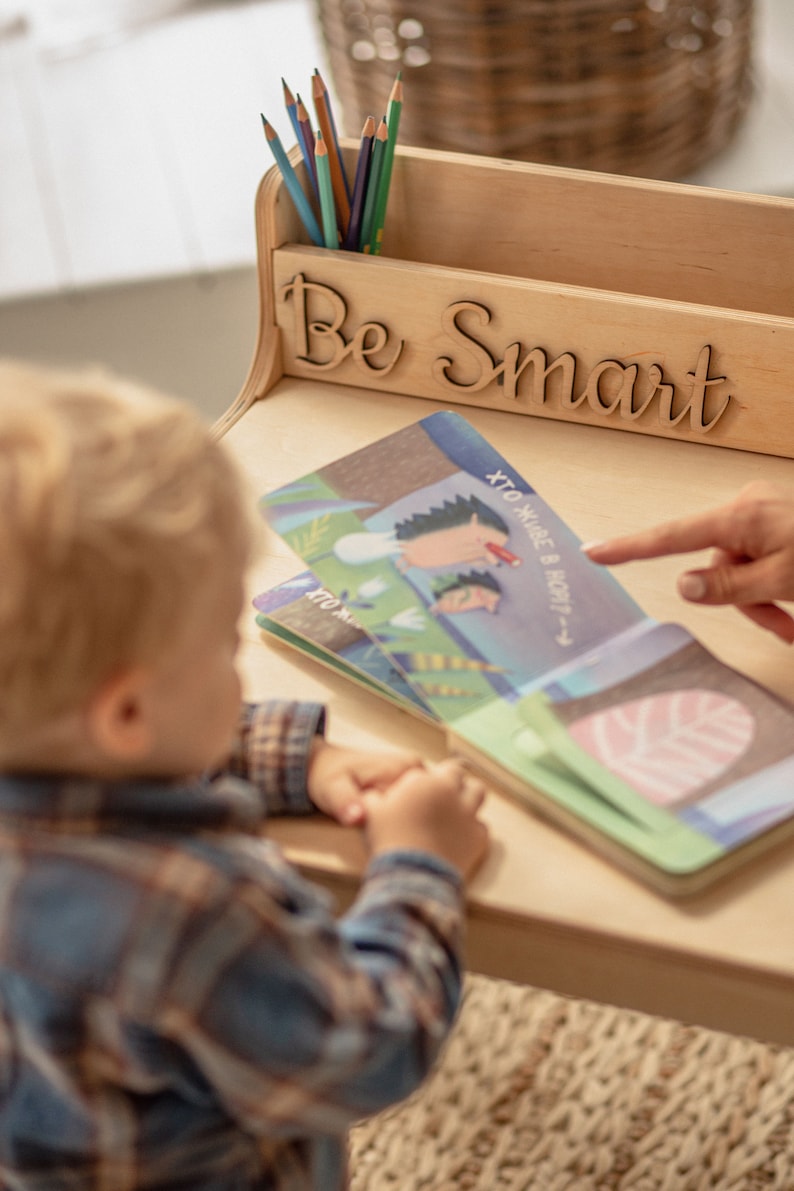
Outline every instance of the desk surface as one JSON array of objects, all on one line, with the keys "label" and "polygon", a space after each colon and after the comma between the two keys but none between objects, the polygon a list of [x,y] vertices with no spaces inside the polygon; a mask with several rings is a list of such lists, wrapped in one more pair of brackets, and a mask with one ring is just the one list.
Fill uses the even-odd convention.
[{"label": "desk surface", "polygon": [[[494,840],[489,856],[469,887],[469,965],[476,971],[772,1041],[794,1043],[794,936],[787,913],[794,896],[794,844],[779,846],[707,892],[679,903],[665,900],[502,795],[493,792],[484,809]],[[462,412],[517,467],[583,540],[593,540],[706,507],[730,497],[742,484],[761,477],[794,485],[794,461],[470,407]],[[390,396],[314,382],[283,380],[233,427],[225,438],[250,476],[253,501],[264,492],[442,408],[432,401]],[[267,643],[250,612],[245,621],[242,666],[247,697],[318,698],[329,705],[331,739],[364,746],[420,748],[430,759],[444,756],[443,735],[287,648]],[[794,672],[790,650],[731,610],[687,606],[675,595],[675,577],[683,567],[682,559],[664,559],[621,567],[620,580],[651,617],[683,622],[717,656],[794,701]],[[320,819],[276,822],[271,829],[295,862],[338,894],[341,906],[353,896],[365,855],[359,835]],[[250,578],[250,597],[303,568],[286,546],[272,534]]]}]

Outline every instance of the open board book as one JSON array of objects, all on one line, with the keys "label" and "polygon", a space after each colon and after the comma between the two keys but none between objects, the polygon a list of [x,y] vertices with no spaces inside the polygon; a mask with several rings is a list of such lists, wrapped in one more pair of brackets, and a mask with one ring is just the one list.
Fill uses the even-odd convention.
[{"label": "open board book", "polygon": [[444,728],[450,749],[492,782],[593,845],[660,891],[674,895],[695,891],[794,827],[794,708],[715,658],[681,626],[651,620],[609,572],[587,560],[574,533],[511,465],[460,415],[441,411],[262,497],[261,508],[272,526],[304,561],[310,571],[257,598],[258,621],[266,630]]}]

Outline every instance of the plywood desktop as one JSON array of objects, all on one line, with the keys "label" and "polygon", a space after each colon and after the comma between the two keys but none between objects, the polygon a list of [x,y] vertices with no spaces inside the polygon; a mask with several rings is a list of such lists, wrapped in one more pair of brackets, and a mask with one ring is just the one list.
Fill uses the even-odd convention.
[{"label": "plywood desktop", "polygon": [[[473,969],[570,993],[777,1041],[794,1042],[794,941],[788,908],[794,899],[794,845],[783,845],[699,897],[675,903],[663,899],[498,793],[493,793],[485,810],[493,838],[491,854],[470,886],[468,960]],[[760,476],[794,484],[794,462],[737,451],[619,434],[609,430],[473,409],[466,415],[517,467],[585,540],[647,525],[663,514],[677,515],[729,497],[741,484]],[[228,432],[227,440],[251,478],[252,500],[265,491],[405,425],[441,405],[285,379]],[[255,699],[276,694],[324,700],[329,706],[331,737],[363,746],[414,748],[437,760],[445,754],[442,735],[293,652],[266,643],[250,612],[246,619],[243,667],[247,695]],[[730,610],[697,609],[677,600],[674,584],[681,560],[661,560],[622,568],[621,581],[651,616],[684,622],[715,654],[782,694],[794,699],[794,671],[789,650]],[[271,829],[297,863],[339,895],[340,905],[353,896],[366,855],[358,835],[318,819],[273,822]],[[294,574],[302,566],[274,536],[267,535],[265,552],[250,576],[250,596]]]}]

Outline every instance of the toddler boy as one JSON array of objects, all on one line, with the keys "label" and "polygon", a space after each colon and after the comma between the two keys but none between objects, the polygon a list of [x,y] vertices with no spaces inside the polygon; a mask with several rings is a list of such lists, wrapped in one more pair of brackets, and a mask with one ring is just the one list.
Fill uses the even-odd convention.
[{"label": "toddler boy", "polygon": [[[484,789],[452,761],[426,769],[415,756],[364,754],[326,742],[322,706],[284,701],[243,705],[234,656],[253,526],[232,463],[197,416],[183,406],[101,373],[60,373],[0,362],[0,1154],[0,1184],[24,1191],[168,1191],[335,1190],[344,1185],[345,1132],[350,1123],[405,1096],[422,1080],[447,1033],[459,999],[463,878],[485,853],[486,831],[477,816]],[[372,857],[357,900],[341,920],[261,834],[266,813],[307,813],[315,808],[362,829]]]}]

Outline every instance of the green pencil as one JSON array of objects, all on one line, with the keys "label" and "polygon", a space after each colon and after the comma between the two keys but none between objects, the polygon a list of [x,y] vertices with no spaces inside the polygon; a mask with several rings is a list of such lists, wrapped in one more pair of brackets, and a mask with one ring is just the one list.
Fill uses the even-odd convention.
[{"label": "green pencil", "polygon": [[371,253],[380,254],[385,222],[391,179],[394,156],[403,101],[403,87],[400,71],[393,85],[389,100],[386,117],[388,128],[388,139],[385,151],[378,191],[370,248]]},{"label": "green pencil", "polygon": [[315,143],[315,158],[320,199],[324,242],[326,248],[339,248],[338,230],[328,149],[321,131],[318,130]]},{"label": "green pencil", "polygon": [[375,229],[375,215],[383,164],[388,138],[388,128],[385,116],[382,119],[375,135],[370,169],[361,227],[360,250],[365,253],[372,252],[372,239]]}]

